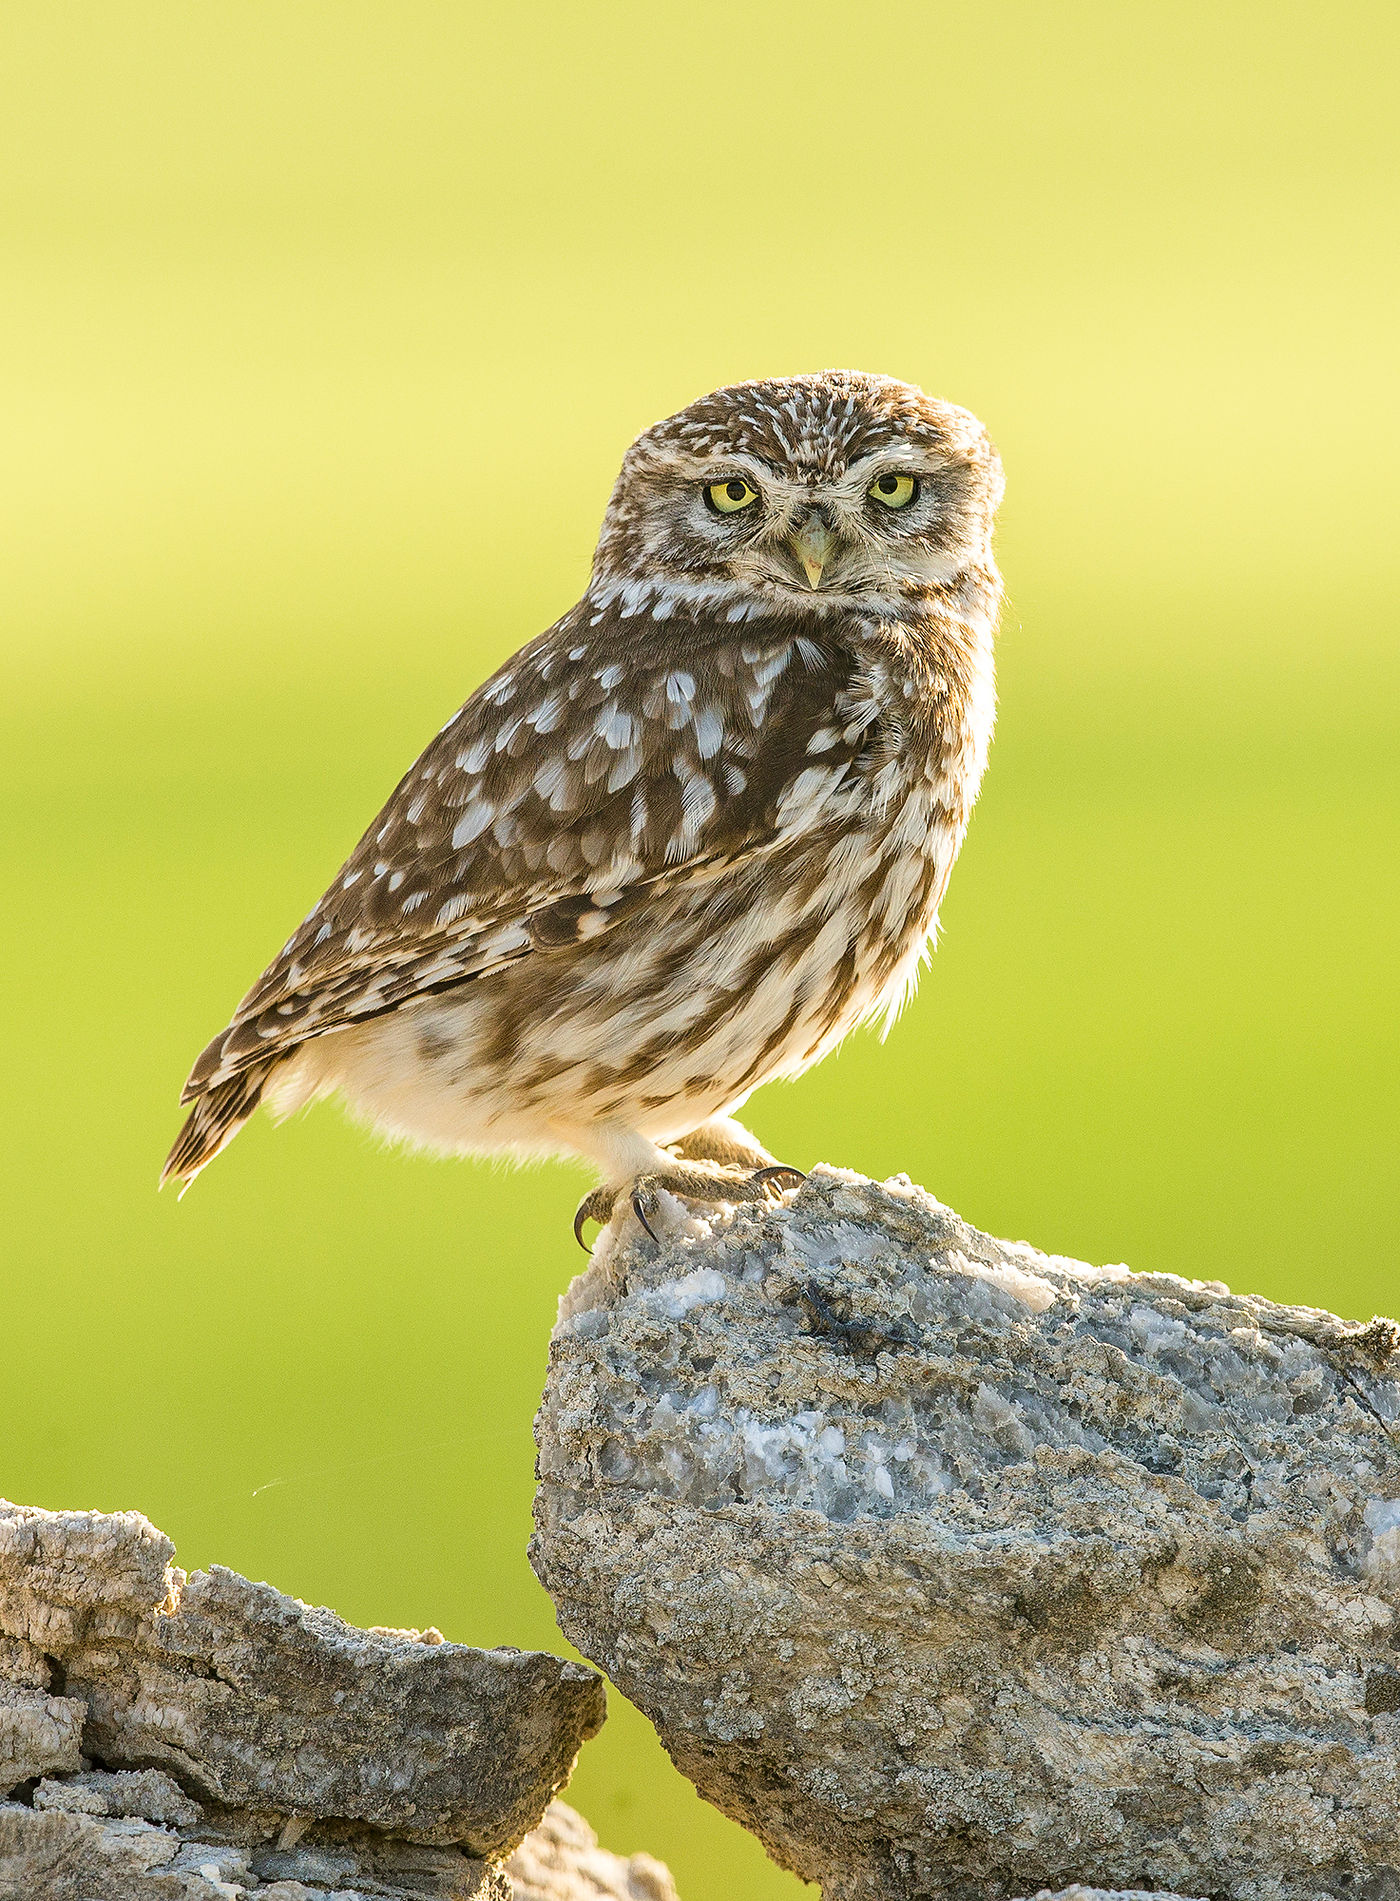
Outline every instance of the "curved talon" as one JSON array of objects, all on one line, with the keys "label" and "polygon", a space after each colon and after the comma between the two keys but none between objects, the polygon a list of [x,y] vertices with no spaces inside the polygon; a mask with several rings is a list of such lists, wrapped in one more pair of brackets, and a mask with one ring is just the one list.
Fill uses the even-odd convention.
[{"label": "curved talon", "polygon": [[591,1220],[603,1226],[611,1219],[616,1195],[604,1186],[599,1186],[584,1196],[576,1209],[573,1226],[575,1238],[585,1253],[591,1255],[593,1251],[583,1240],[583,1229],[585,1223]]},{"label": "curved talon", "polygon": [[785,1177],[789,1178],[793,1186],[801,1185],[808,1178],[804,1172],[790,1165],[774,1164],[755,1171],[749,1178],[754,1185],[764,1185]]},{"label": "curved talon", "polygon": [[659,1244],[660,1238],[650,1224],[645,1213],[641,1191],[637,1190],[631,1195],[631,1206],[638,1221],[648,1235]]}]

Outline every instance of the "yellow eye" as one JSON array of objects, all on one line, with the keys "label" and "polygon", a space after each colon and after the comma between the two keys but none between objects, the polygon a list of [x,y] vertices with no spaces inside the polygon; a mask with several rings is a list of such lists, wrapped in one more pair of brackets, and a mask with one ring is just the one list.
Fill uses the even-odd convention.
[{"label": "yellow eye", "polygon": [[734,478],[708,486],[705,492],[706,503],[714,512],[724,515],[732,514],[748,507],[758,499],[758,494],[752,485],[742,478]]},{"label": "yellow eye", "polygon": [[906,474],[886,473],[876,479],[868,491],[872,499],[893,510],[901,509],[909,505],[917,496],[919,486],[915,477]]}]

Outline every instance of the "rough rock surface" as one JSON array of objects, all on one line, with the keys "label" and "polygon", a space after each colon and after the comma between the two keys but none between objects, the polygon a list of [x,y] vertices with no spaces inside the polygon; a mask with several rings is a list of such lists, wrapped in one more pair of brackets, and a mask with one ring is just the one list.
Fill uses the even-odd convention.
[{"label": "rough rock surface", "polygon": [[291,1839],[273,1818],[241,1817],[235,1829],[206,1817],[161,1771],[146,1772],[147,1791],[93,1789],[100,1775],[62,1783],[40,1782],[30,1804],[0,1802],[0,1897],[5,1901],[677,1901],[665,1866],[643,1854],[627,1859],[602,1851],[584,1820],[558,1800],[504,1864],[358,1830],[316,1840]]},{"label": "rough rock surface", "polygon": [[556,1800],[539,1826],[528,1835],[506,1864],[516,1901],[677,1901],[675,1888],[666,1866],[644,1853],[626,1859],[599,1848],[593,1831],[576,1812]]},{"label": "rough rock surface", "polygon": [[1053,1894],[1047,1890],[1040,1891],[1030,1901],[1189,1901],[1186,1897],[1166,1894],[1159,1891],[1137,1890],[1108,1890],[1086,1887],[1081,1884],[1074,1884]]},{"label": "rough rock surface", "polygon": [[1400,1329],[1230,1294],[1222,1284],[1088,1267],[982,1236],[917,1188],[818,1170],[785,1209],[682,1224],[660,1245],[638,1237],[583,1277],[563,1304],[537,1427],[540,1479],[532,1557],[566,1632],[649,1715],[683,1773],[831,1900],[1020,1896],[1074,1884],[1272,1901],[1355,1894],[1376,1901],[1400,1897]]},{"label": "rough rock surface", "polygon": [[417,1633],[367,1632],[219,1567],[189,1577],[170,1566],[174,1545],[138,1514],[54,1513],[0,1503],[0,1628],[21,1683],[40,1683],[3,1733],[10,1783],[76,1766],[74,1714],[84,1753],[109,1768],[158,1767],[169,1771],[198,1799],[227,1807],[361,1823],[488,1857],[514,1847],[567,1778],[579,1748],[603,1721],[603,1690],[593,1673],[548,1655],[419,1641]]},{"label": "rough rock surface", "polygon": [[[221,1568],[188,1577],[170,1564],[174,1546],[139,1514],[54,1513],[0,1503],[0,1798],[0,1896],[27,1901],[312,1901],[377,1896],[383,1901],[621,1898],[664,1901],[671,1893],[659,1864],[622,1862],[601,1852],[583,1822],[551,1799],[604,1715],[603,1687],[592,1671],[541,1653],[475,1650],[416,1632],[360,1629]],[[501,1862],[514,1849],[539,1879],[523,1888]]]}]

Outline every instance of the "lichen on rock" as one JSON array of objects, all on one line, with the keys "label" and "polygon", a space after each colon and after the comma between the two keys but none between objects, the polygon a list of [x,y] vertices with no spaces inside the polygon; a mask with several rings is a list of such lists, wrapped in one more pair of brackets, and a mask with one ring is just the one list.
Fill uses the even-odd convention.
[{"label": "lichen on rock", "polygon": [[823,1168],[784,1207],[619,1242],[563,1302],[537,1427],[540,1480],[532,1558],[568,1636],[650,1716],[679,1768],[831,1901],[977,1901],[1075,1885],[1277,1901],[1336,1895],[1400,1896],[1400,1330],[1230,1293],[1222,1283],[1096,1268],[987,1238],[903,1179],[882,1186]]}]

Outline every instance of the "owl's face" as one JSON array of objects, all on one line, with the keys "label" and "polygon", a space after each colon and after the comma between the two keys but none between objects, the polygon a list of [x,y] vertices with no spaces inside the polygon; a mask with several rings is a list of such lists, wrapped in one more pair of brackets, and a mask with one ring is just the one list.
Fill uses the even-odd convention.
[{"label": "owl's face", "polygon": [[890,605],[945,584],[989,553],[992,519],[1003,488],[999,460],[980,423],[969,413],[892,379],[834,371],[720,389],[643,433],[628,452],[605,518],[594,567],[595,580],[726,584],[740,591],[834,605]]}]

